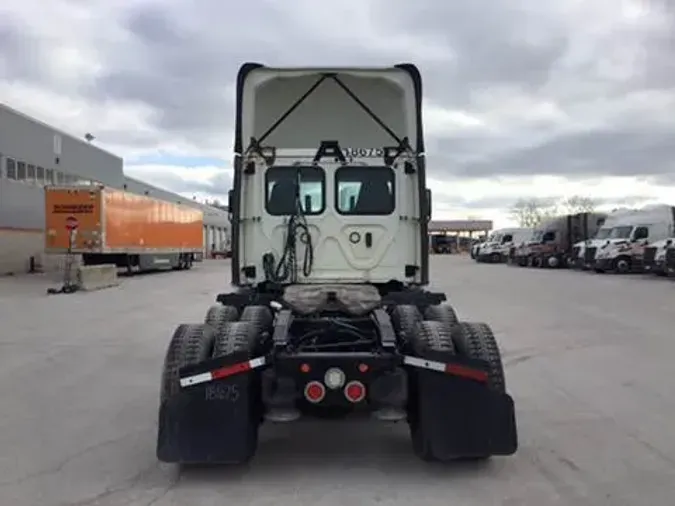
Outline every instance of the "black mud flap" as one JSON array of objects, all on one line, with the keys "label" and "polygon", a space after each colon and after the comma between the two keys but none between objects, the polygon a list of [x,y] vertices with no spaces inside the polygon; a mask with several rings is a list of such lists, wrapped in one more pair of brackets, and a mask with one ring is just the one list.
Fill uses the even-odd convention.
[{"label": "black mud flap", "polygon": [[[435,459],[446,461],[458,458],[483,457],[494,455],[512,455],[517,451],[518,442],[514,403],[510,395],[491,389],[484,383],[469,378],[436,371],[417,369],[417,421]],[[465,361],[451,355],[445,357],[445,362],[473,369],[477,368],[478,361]],[[431,360],[440,360],[439,354],[435,353]]]},{"label": "black mud flap", "polygon": [[[184,387],[176,394],[160,404],[157,449],[157,456],[160,461],[166,462],[192,464],[235,464],[247,462],[254,456],[257,446],[259,421],[259,371],[245,371],[224,378]],[[227,357],[184,368],[180,377],[193,376],[237,363],[237,358]]]}]

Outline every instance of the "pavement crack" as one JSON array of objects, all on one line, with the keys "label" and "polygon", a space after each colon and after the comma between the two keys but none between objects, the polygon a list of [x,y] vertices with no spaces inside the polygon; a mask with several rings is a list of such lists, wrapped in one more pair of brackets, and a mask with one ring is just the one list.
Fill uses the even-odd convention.
[{"label": "pavement crack", "polygon": [[37,478],[42,477],[60,472],[64,468],[70,463],[76,459],[88,453],[111,444],[119,442],[127,438],[140,434],[149,430],[148,427],[144,429],[132,432],[107,440],[98,442],[90,445],[67,457],[56,464],[45,469],[40,470],[12,480],[0,481],[0,487],[4,487],[14,485],[18,485]]},{"label": "pavement crack", "polygon": [[171,491],[178,485],[181,479],[181,473],[176,473],[175,477],[171,481],[160,494],[155,497],[148,502],[145,506],[153,506],[161,500]]}]

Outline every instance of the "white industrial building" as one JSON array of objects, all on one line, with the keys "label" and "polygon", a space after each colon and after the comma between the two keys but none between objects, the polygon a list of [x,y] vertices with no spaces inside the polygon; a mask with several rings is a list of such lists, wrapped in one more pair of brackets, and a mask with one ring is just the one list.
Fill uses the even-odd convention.
[{"label": "white industrial building", "polygon": [[28,272],[34,267],[48,270],[56,265],[43,254],[44,242],[44,186],[50,184],[61,184],[78,182],[100,184],[173,202],[179,202],[201,208],[204,212],[204,254],[209,255],[213,246],[220,251],[229,245],[229,224],[226,211],[191,200],[124,175],[122,158],[101,149],[87,141],[60,131],[0,103],[0,274]]}]

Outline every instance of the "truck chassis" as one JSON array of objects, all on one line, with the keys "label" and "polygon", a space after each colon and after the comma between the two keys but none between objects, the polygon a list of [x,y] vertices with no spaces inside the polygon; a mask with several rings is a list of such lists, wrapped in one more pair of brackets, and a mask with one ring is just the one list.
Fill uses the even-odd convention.
[{"label": "truck chassis", "polygon": [[245,463],[256,454],[259,427],[265,422],[292,422],[303,416],[315,418],[367,414],[383,422],[408,421],[413,452],[423,460],[485,459],[493,455],[511,455],[518,449],[514,402],[507,392],[499,348],[488,324],[459,321],[453,308],[445,302],[445,295],[402,286],[397,289],[371,285],[292,287],[285,290],[240,288],[237,292],[217,295],[217,303],[208,310],[204,323],[178,325],[167,350],[163,372],[157,450],[160,461],[179,463]]}]

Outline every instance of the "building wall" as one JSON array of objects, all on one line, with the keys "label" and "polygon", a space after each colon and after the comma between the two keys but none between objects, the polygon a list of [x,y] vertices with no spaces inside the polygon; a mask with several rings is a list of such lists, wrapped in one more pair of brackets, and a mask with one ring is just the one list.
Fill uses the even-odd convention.
[{"label": "building wall", "polygon": [[92,180],[108,185],[116,185],[123,184],[123,162],[121,158],[105,151],[85,141],[59,131],[47,125],[10,108],[0,103],[0,153],[5,159],[5,173],[8,178],[21,181],[25,180],[52,183],[68,183],[80,180]]},{"label": "building wall", "polygon": [[172,202],[180,202],[201,209],[204,213],[204,255],[210,254],[214,243],[216,251],[228,247],[230,242],[229,223],[226,211],[207,206],[124,175],[122,159],[87,142],[52,128],[0,103],[0,274],[27,272],[32,264],[45,270],[59,269],[65,259],[43,255],[44,241],[44,186],[49,184],[98,183],[139,194],[144,194]]}]

